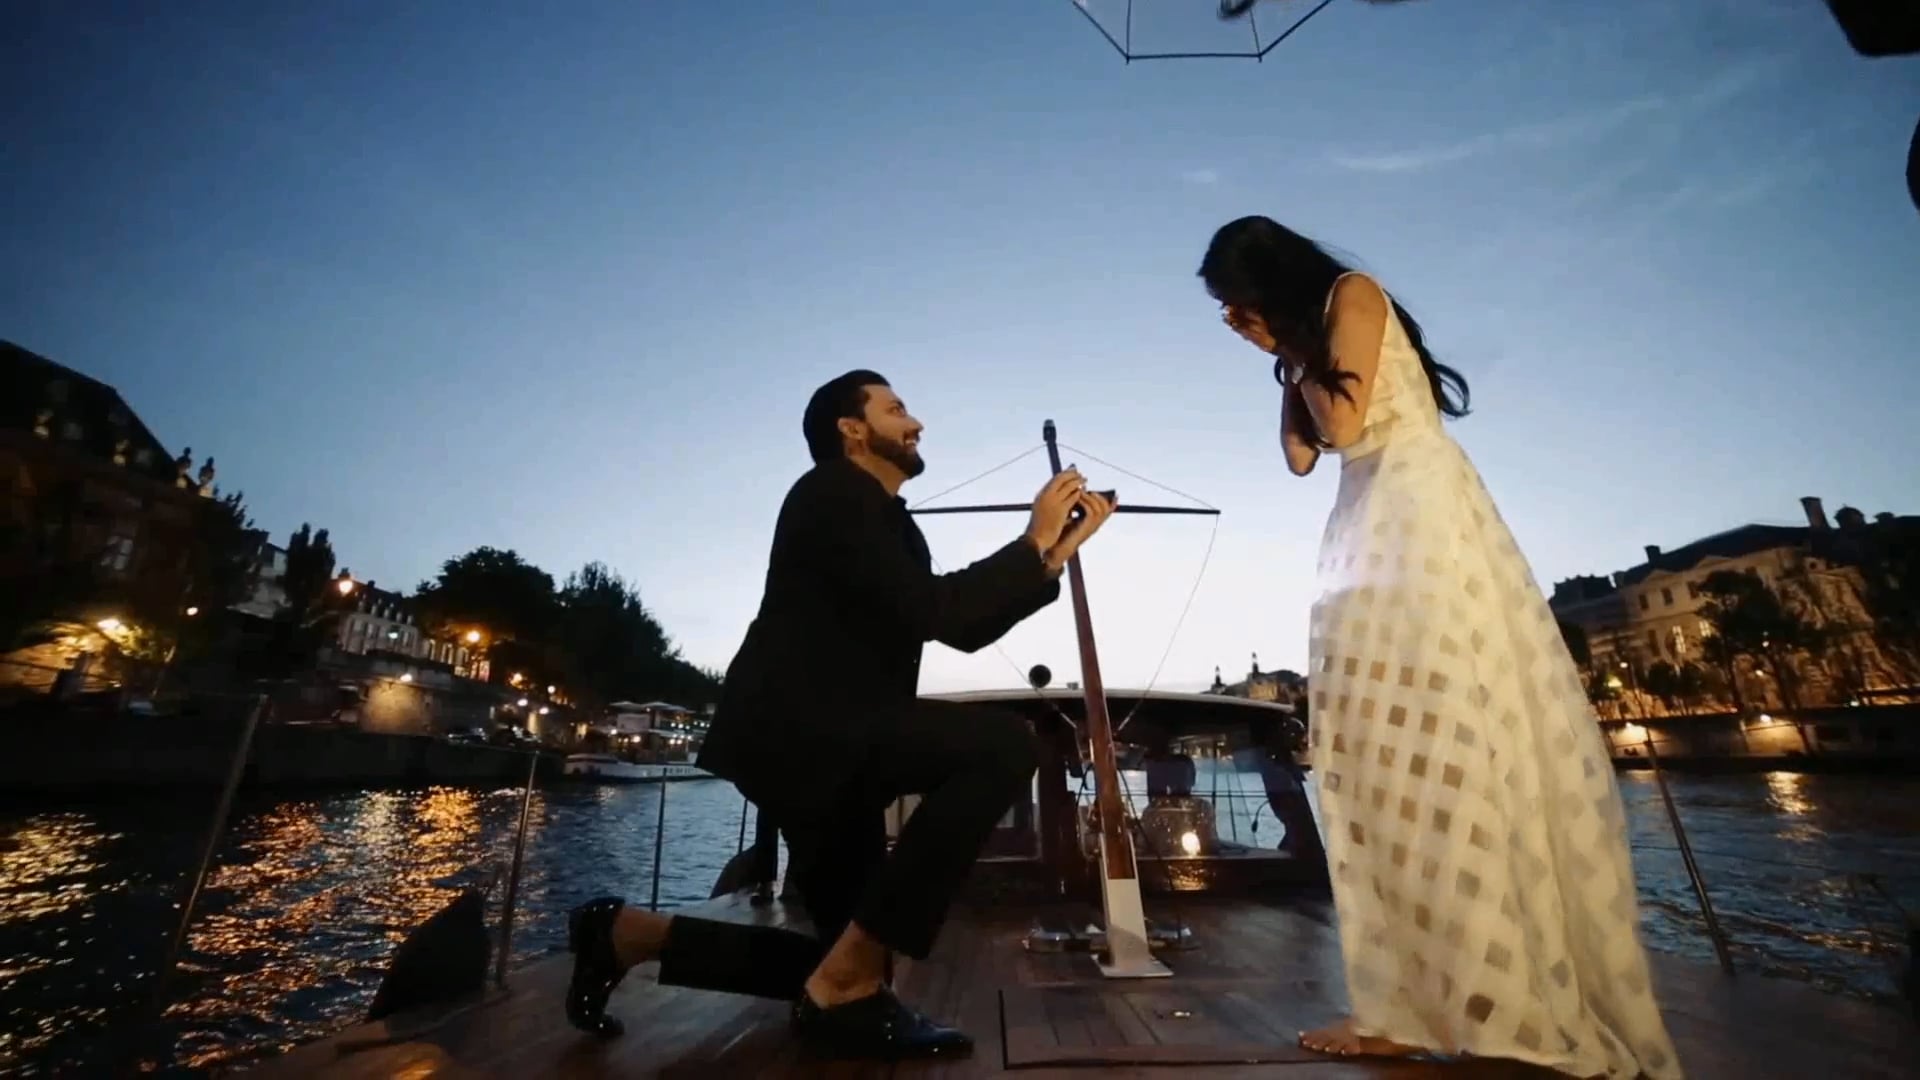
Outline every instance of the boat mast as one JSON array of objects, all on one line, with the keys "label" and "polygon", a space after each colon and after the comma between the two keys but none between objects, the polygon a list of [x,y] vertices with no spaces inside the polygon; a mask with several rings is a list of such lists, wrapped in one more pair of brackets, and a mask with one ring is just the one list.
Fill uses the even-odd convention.
[{"label": "boat mast", "polygon": [[[1114,978],[1165,978],[1173,973],[1151,955],[1135,853],[1128,830],[1112,727],[1092,629],[1081,561],[1077,553],[1069,559],[1066,569],[1078,640],[1087,728],[1096,789],[1093,813],[1100,834],[1101,888],[1108,950],[1097,958],[1102,974]],[[1030,512],[1028,502],[912,509],[914,515]],[[1218,509],[1127,504],[1114,507],[1114,513],[1218,516]],[[1052,476],[1062,471],[1055,423],[1048,419],[1042,428]]]},{"label": "boat mast", "polygon": [[[1112,978],[1168,977],[1172,972],[1151,954],[1134,849],[1127,830],[1112,729],[1094,637],[1080,556],[1076,551],[1069,559],[1066,569],[1078,643],[1089,745],[1096,786],[1094,811],[1100,835],[1102,901],[1107,945],[1107,954],[1096,958],[1102,975]],[[1055,424],[1051,419],[1044,422],[1043,436],[1053,476],[1062,471]]]}]

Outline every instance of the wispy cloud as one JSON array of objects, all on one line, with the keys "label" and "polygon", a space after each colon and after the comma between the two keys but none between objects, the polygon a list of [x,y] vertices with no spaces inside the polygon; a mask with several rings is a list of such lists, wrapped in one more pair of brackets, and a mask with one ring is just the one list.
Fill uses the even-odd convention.
[{"label": "wispy cloud", "polygon": [[1545,148],[1596,138],[1618,129],[1637,117],[1657,112],[1668,104],[1664,97],[1647,94],[1600,109],[1580,111],[1543,121],[1520,124],[1450,142],[1377,153],[1335,153],[1329,156],[1336,165],[1352,171],[1382,173],[1412,172],[1449,164],[1508,147]]},{"label": "wispy cloud", "polygon": [[1333,152],[1328,158],[1334,165],[1350,171],[1373,173],[1403,173],[1432,169],[1501,150],[1537,150],[1595,141],[1660,116],[1680,123],[1719,108],[1744,95],[1766,77],[1772,66],[1765,58],[1754,57],[1724,65],[1706,80],[1679,94],[1655,93],[1642,94],[1601,107],[1582,109],[1544,120],[1518,124],[1446,142],[1379,152]]},{"label": "wispy cloud", "polygon": [[1197,168],[1183,171],[1180,175],[1182,180],[1191,184],[1203,186],[1209,186],[1217,184],[1220,179],[1220,173],[1214,168]]}]

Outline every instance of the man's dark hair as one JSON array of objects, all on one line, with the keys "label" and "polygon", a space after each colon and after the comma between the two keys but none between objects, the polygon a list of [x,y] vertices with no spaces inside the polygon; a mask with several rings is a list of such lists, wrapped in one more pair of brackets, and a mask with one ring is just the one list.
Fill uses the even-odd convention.
[{"label": "man's dark hair", "polygon": [[818,465],[844,456],[844,443],[837,424],[840,419],[862,419],[869,396],[867,388],[871,386],[890,386],[887,380],[876,372],[861,369],[847,372],[820,386],[812,395],[803,414],[802,430],[813,461]]}]

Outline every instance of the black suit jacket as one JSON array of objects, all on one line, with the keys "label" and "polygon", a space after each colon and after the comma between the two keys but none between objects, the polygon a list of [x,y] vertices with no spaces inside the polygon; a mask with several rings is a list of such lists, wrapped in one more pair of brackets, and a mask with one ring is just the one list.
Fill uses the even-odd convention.
[{"label": "black suit jacket", "polygon": [[934,575],[925,539],[900,498],[890,496],[876,478],[846,459],[811,468],[790,489],[776,523],[761,606],[725,676],[720,702],[698,759],[699,766],[733,782],[754,802],[783,816],[820,807],[864,763],[869,732],[914,707],[923,645],[933,640],[970,653],[987,646],[1058,597],[1060,586],[1031,544],[1019,538],[987,557],[952,574]]}]

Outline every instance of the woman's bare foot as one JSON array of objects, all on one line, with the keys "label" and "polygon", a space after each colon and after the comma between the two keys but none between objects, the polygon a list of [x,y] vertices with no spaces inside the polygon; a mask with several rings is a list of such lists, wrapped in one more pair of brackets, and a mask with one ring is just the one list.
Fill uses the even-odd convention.
[{"label": "woman's bare foot", "polygon": [[1352,1017],[1343,1017],[1334,1024],[1301,1034],[1299,1042],[1302,1047],[1317,1052],[1340,1056],[1406,1057],[1424,1053],[1423,1049],[1378,1037],[1362,1035],[1355,1031]]}]

